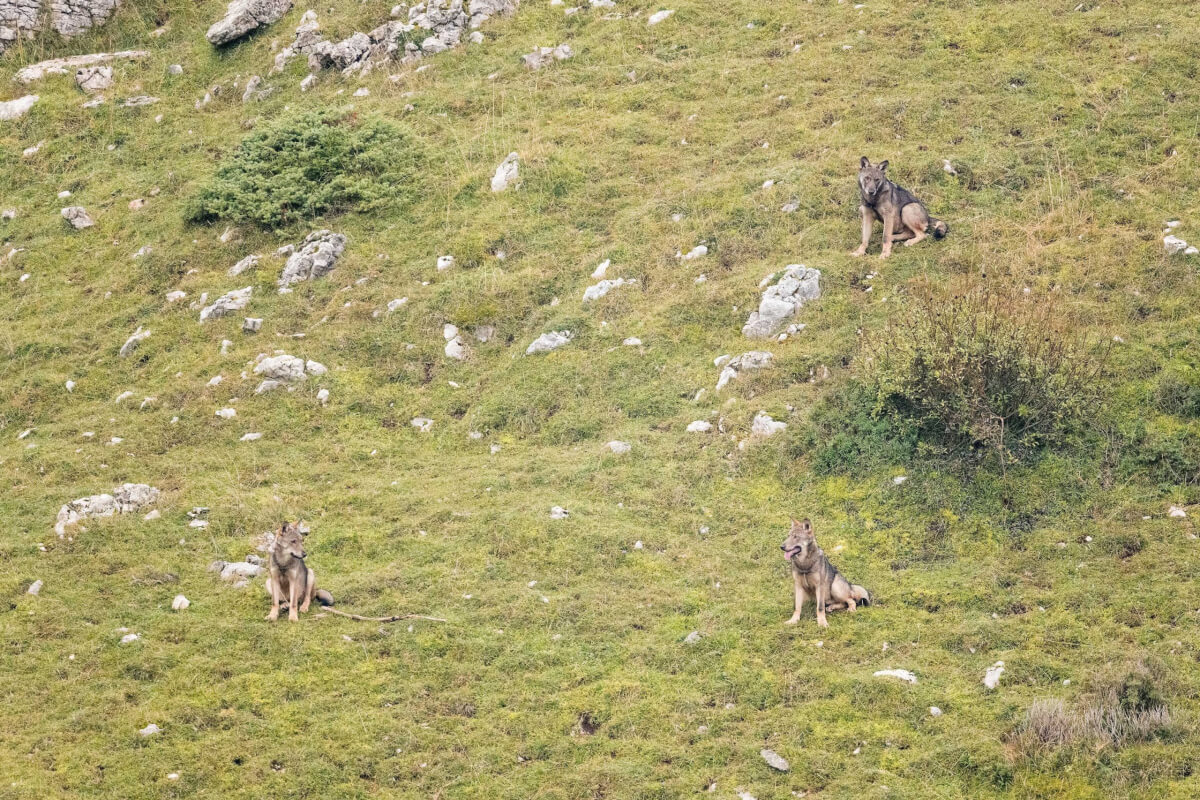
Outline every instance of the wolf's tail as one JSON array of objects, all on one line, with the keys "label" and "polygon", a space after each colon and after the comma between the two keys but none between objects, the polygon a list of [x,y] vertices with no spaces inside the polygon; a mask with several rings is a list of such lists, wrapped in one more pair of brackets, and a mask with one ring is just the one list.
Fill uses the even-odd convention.
[{"label": "wolf's tail", "polygon": [[943,239],[949,232],[949,227],[945,222],[940,220],[931,218],[931,226],[932,234],[935,239]]},{"label": "wolf's tail", "polygon": [[334,599],[330,592],[323,589],[317,589],[314,594],[314,598],[323,606],[334,606]]},{"label": "wolf's tail", "polygon": [[871,605],[871,599],[867,590],[863,586],[851,584],[851,597],[858,603],[864,605]]}]

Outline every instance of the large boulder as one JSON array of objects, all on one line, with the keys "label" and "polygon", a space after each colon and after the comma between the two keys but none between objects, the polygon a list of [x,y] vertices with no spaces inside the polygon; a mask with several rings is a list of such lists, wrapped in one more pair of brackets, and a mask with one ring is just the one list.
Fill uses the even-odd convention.
[{"label": "large boulder", "polygon": [[803,265],[796,264],[788,266],[780,279],[764,291],[758,310],[751,313],[741,333],[749,338],[768,338],[774,335],[782,324],[791,317],[806,303],[819,298],[821,294],[819,282],[821,274],[819,270],[808,268]]},{"label": "large boulder", "polygon": [[212,45],[221,46],[237,40],[260,27],[274,23],[290,10],[293,4],[291,0],[234,0],[228,6],[225,16],[210,27],[205,36]]}]

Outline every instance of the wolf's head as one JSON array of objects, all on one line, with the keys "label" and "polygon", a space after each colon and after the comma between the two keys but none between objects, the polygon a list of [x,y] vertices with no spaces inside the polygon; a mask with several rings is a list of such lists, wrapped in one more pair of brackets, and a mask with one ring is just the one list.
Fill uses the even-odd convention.
[{"label": "wolf's head", "polygon": [[306,559],[306,552],[304,548],[304,535],[301,531],[299,523],[294,524],[285,521],[276,535],[273,547],[273,551],[280,561],[285,562],[291,558]]},{"label": "wolf's head", "polygon": [[803,560],[808,557],[816,545],[813,527],[809,519],[798,521],[793,518],[791,522],[791,527],[788,535],[781,546],[785,560],[799,559]]},{"label": "wolf's head", "polygon": [[887,183],[886,169],[889,162],[885,160],[876,165],[872,165],[868,158],[863,156],[860,161],[860,169],[858,175],[858,181],[863,197],[872,202]]}]

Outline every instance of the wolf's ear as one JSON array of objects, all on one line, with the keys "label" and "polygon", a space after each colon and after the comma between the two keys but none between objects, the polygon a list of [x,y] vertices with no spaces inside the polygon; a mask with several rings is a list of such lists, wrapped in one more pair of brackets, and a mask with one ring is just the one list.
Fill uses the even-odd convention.
[{"label": "wolf's ear", "polygon": [[888,164],[888,160],[883,160],[878,166],[881,172],[886,171]]},{"label": "wolf's ear", "polygon": [[285,532],[288,530],[290,523],[285,519],[280,526],[280,531]]},{"label": "wolf's ear", "polygon": [[860,168],[866,168],[871,165],[868,157],[862,156],[860,160]]},{"label": "wolf's ear", "polygon": [[812,531],[812,526],[811,521],[806,517],[801,523],[802,527],[807,531]]}]

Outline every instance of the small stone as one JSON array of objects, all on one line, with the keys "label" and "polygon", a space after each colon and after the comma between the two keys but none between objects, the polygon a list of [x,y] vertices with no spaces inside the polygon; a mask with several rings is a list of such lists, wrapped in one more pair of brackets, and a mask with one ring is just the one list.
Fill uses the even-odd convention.
[{"label": "small stone", "polygon": [[[121,638],[120,643],[123,644],[128,644],[140,640],[140,635],[136,633],[128,633]],[[158,731],[157,726],[154,726],[155,730],[149,732],[151,733],[157,733]],[[150,734],[142,734],[146,736]]]},{"label": "small stone", "polygon": [[387,308],[388,312],[393,312],[407,303],[409,299],[406,297],[394,299],[388,303]]},{"label": "small stone", "polygon": [[138,731],[141,736],[144,737],[152,736],[161,732],[161,728],[157,724],[151,723],[144,728]]},{"label": "small stone", "polygon": [[1166,251],[1170,256],[1184,251],[1188,246],[1186,241],[1173,235],[1168,235],[1163,238],[1163,244]]},{"label": "small stone", "polygon": [[232,408],[222,408],[215,411],[215,416],[228,420],[234,418],[236,415],[236,410]]},{"label": "small stone", "polygon": [[553,506],[550,511],[550,518],[556,520],[568,519],[570,512],[560,506]]},{"label": "small stone", "polygon": [[43,582],[41,579],[37,579],[31,584],[27,590],[27,594],[34,596],[38,596],[43,586]]},{"label": "small stone", "polygon": [[649,16],[647,20],[647,24],[652,26],[660,23],[673,15],[676,11],[672,10],[661,10]]},{"label": "small stone", "polygon": [[877,671],[873,673],[875,677],[891,677],[914,684],[918,682],[917,677],[910,671],[902,669],[888,669]]},{"label": "small stone", "polygon": [[261,330],[263,319],[261,318],[244,318],[244,320],[242,328],[243,332],[257,332]]},{"label": "small stone", "polygon": [[172,610],[179,611],[186,610],[190,605],[190,601],[184,595],[180,594],[175,596],[172,603]]},{"label": "small stone", "polygon": [[432,419],[421,417],[416,417],[411,420],[411,425],[420,432],[427,433],[431,431],[434,423]]},{"label": "small stone", "polygon": [[790,768],[788,761],[770,749],[762,749],[759,754],[767,764],[774,769],[783,772],[787,772]]},{"label": "small stone", "polygon": [[1184,518],[1188,516],[1185,510],[1178,506],[1173,505],[1169,507],[1168,516],[1174,518]]},{"label": "small stone", "polygon": [[439,256],[436,261],[436,267],[438,271],[443,271],[451,267],[455,263],[455,259],[453,255],[446,255],[442,256]]},{"label": "small stone", "polygon": [[258,432],[251,432],[245,434],[241,437],[239,441],[257,441],[262,438],[263,434]]},{"label": "small stone", "polygon": [[686,261],[695,260],[702,257],[708,253],[708,249],[706,245],[698,245],[685,254],[677,254],[677,258]]},{"label": "small stone", "polygon": [[643,341],[636,337],[628,337],[622,341],[622,345],[627,346],[641,346]]},{"label": "small stone", "polygon": [[95,221],[90,216],[84,207],[80,206],[70,206],[61,209],[61,216],[76,230],[86,229],[95,225]]},{"label": "small stone", "polygon": [[999,684],[1001,676],[1005,670],[1004,661],[997,661],[994,665],[987,670],[983,679],[983,684],[987,689],[992,690],[996,689]]},{"label": "small stone", "polygon": [[146,521],[153,521],[158,519],[162,516],[158,509],[154,509],[146,514],[143,518]]},{"label": "small stone", "polygon": [[701,634],[697,631],[692,631],[686,636],[684,640],[684,644],[690,645],[698,643],[702,638]]},{"label": "small stone", "polygon": [[540,336],[530,344],[526,351],[526,355],[538,354],[552,351],[569,343],[573,337],[572,331],[551,331]]},{"label": "small stone", "polygon": [[631,445],[627,442],[613,440],[609,442],[604,447],[615,454],[625,454],[631,451]]},{"label": "small stone", "polygon": [[322,405],[326,405],[328,402],[330,394],[327,389],[320,389],[317,394],[317,399]]},{"label": "small stone", "polygon": [[711,431],[713,427],[711,423],[705,420],[695,420],[686,427],[687,432],[700,433],[706,433]]}]

